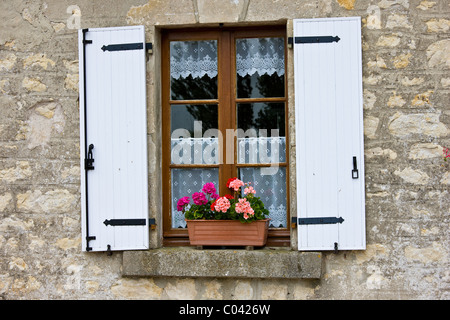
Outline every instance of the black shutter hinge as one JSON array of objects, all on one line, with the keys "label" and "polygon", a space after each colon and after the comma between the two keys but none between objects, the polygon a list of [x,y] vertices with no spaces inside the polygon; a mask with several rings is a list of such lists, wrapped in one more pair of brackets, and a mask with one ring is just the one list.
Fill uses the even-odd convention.
[{"label": "black shutter hinge", "polygon": [[111,51],[109,52],[116,51],[121,51],[134,50],[138,50],[143,49],[143,43],[127,43],[125,44],[117,44],[103,45],[101,48],[102,51]]},{"label": "black shutter hinge", "polygon": [[334,224],[341,223],[345,220],[341,217],[312,217],[310,218],[298,218],[298,224],[301,225],[321,224]]},{"label": "black shutter hinge", "polygon": [[288,42],[287,40],[288,46],[288,48],[292,48],[293,46],[293,37],[288,37]]},{"label": "black shutter hinge", "polygon": [[146,43],[145,46],[146,50],[149,54],[153,54],[153,47],[152,43],[148,42],[150,43]]},{"label": "black shutter hinge", "polygon": [[146,225],[146,219],[106,219],[103,223],[107,226],[131,226]]},{"label": "black shutter hinge", "polygon": [[155,218],[150,218],[149,220],[148,218],[150,228],[153,230],[157,229],[156,228],[156,222]]},{"label": "black shutter hinge", "polygon": [[340,38],[337,36],[306,36],[304,37],[288,37],[288,48],[292,48],[293,44],[297,44],[316,43],[326,43],[339,42]]},{"label": "black shutter hinge", "polygon": [[[106,219],[103,223],[107,226],[131,226],[146,225],[146,219]],[[156,228],[156,222],[154,218],[150,218],[149,220],[148,218],[148,223],[152,230]]]},{"label": "black shutter hinge", "polygon": [[[144,43],[138,42],[140,43],[133,43],[117,44],[103,45],[101,48],[102,52],[109,51],[111,52],[116,51],[139,50],[144,49]],[[145,43],[145,49],[148,53],[152,54],[153,52],[153,47],[152,43]]]},{"label": "black shutter hinge", "polygon": [[94,240],[96,240],[96,237],[94,236],[86,236],[87,243],[86,247],[86,251],[88,251],[88,252],[92,250],[92,247],[89,246],[89,241]]},{"label": "black shutter hinge", "polygon": [[93,156],[93,152],[92,151],[94,147],[94,145],[92,144],[90,144],[88,150],[87,158],[85,160],[85,170],[94,170],[93,162],[94,162]]},{"label": "black shutter hinge", "polygon": [[91,44],[93,43],[92,40],[89,40],[85,39],[85,36],[88,31],[89,31],[88,28],[84,28],[86,29],[82,29],[83,34],[83,38],[82,43],[85,44]]},{"label": "black shutter hinge", "polygon": [[297,217],[291,217],[291,228],[294,229],[297,227],[297,223],[298,223]]}]

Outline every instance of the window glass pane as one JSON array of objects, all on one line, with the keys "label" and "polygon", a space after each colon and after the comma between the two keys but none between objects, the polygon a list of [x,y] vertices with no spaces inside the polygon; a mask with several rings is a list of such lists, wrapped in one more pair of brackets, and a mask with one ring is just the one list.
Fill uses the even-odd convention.
[{"label": "window glass pane", "polygon": [[174,41],[170,42],[170,52],[171,100],[217,99],[217,75],[218,71],[217,64],[217,40],[204,40],[202,41]]},{"label": "window glass pane", "polygon": [[192,169],[171,169],[172,194],[171,192],[172,200],[172,224],[171,222],[172,228],[185,228],[186,224],[183,212],[177,211],[177,203],[180,198],[188,196],[193,204],[192,194],[196,192],[200,192],[204,184],[208,182],[213,182],[217,190],[219,185],[219,175],[218,168],[196,168]]},{"label": "window glass pane", "polygon": [[171,164],[216,164],[218,160],[218,110],[217,105],[171,105]]},{"label": "window glass pane", "polygon": [[238,163],[278,163],[286,161],[285,117],[285,112],[284,103],[253,103],[249,104],[237,104],[238,150]]},{"label": "window glass pane", "polygon": [[255,196],[260,197],[260,198],[264,204],[265,208],[269,210],[270,226],[277,228],[285,228],[287,225],[287,200],[286,177],[286,167],[280,167],[266,168],[258,167],[239,168],[239,177],[244,183],[251,182],[251,184],[256,191]]},{"label": "window glass pane", "polygon": [[247,39],[240,39],[236,40],[236,62],[237,84],[237,98],[243,98],[281,97],[284,97],[284,91],[285,55],[284,38],[251,38]]}]

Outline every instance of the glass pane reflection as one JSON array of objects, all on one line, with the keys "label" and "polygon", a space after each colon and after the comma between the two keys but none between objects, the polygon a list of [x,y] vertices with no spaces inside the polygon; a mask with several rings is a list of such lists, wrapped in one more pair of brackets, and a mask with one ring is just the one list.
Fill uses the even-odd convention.
[{"label": "glass pane reflection", "polygon": [[204,40],[202,41],[174,41],[170,42],[170,73],[171,79],[170,92],[172,100],[214,99],[217,99],[217,74],[218,70],[217,65],[217,40]]},{"label": "glass pane reflection", "polygon": [[285,68],[284,38],[251,38],[247,39],[240,39],[236,40],[236,60],[237,94],[237,98],[256,98],[279,97],[284,97],[284,90],[285,84],[284,80]]}]

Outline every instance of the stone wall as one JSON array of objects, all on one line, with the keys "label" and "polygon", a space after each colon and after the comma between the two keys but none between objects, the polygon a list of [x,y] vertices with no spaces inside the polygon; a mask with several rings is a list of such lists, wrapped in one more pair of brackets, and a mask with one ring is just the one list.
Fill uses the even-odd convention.
[{"label": "stone wall", "polygon": [[[450,72],[450,3],[446,0],[131,0],[116,1],[64,0],[11,0],[0,3],[0,299],[343,299],[449,299],[449,206],[450,162],[443,162],[442,149],[450,146]],[[122,275],[122,253],[81,253],[77,28],[119,26],[130,24],[145,24],[147,41],[154,42],[154,53],[148,60],[148,83],[149,181],[155,186],[160,180],[160,135],[159,32],[163,27],[182,26],[241,25],[279,23],[286,24],[288,35],[292,34],[292,18],[362,16],[366,190],[367,250],[322,254],[322,277],[310,280],[180,277],[127,277]],[[150,213],[160,221],[160,191],[150,188]],[[289,82],[290,104],[289,118],[293,120],[293,78],[290,64]],[[161,243],[160,229],[151,232],[151,247],[159,247]],[[295,175],[290,175],[291,192],[295,192]],[[290,134],[294,133],[291,121]],[[295,202],[290,208],[295,212]]]}]

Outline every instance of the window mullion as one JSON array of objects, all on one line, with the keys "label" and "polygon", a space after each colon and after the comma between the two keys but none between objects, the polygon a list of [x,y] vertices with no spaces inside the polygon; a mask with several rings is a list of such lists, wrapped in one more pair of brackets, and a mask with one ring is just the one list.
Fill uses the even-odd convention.
[{"label": "window mullion", "polygon": [[221,133],[222,142],[220,140],[218,144],[222,146],[221,153],[219,157],[219,179],[220,183],[219,190],[220,194],[222,195],[228,192],[225,183],[229,177],[233,176],[235,154],[231,155],[233,160],[230,164],[230,155],[227,155],[227,146],[233,141],[227,141],[227,129],[234,128],[233,120],[235,116],[233,110],[233,94],[232,67],[233,47],[231,41],[231,32],[226,31],[221,33],[219,41],[219,50],[218,54],[219,68],[219,128],[218,128]]}]

